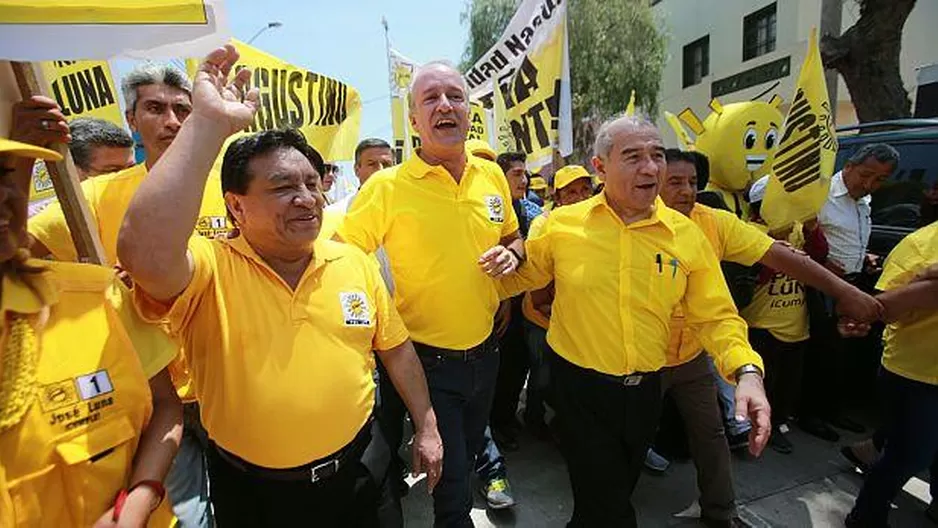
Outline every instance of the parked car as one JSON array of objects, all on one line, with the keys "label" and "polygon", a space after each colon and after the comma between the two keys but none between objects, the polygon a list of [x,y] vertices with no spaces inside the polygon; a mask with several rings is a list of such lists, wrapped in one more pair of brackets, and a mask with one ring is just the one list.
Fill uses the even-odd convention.
[{"label": "parked car", "polygon": [[887,143],[900,153],[899,169],[872,197],[871,210],[872,228],[868,251],[885,257],[905,236],[923,225],[936,220],[935,215],[938,210],[938,119],[904,119],[891,121],[868,123],[838,128],[839,149],[836,161],[836,171],[840,170],[851,155],[864,145],[871,143]]}]

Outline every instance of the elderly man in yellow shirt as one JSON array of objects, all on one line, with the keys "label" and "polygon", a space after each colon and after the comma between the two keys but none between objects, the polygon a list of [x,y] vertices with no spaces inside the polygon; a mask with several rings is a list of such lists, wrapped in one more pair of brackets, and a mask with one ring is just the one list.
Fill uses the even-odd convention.
[{"label": "elderly man in yellow shirt", "polygon": [[393,297],[424,366],[445,449],[442,481],[433,494],[436,526],[472,527],[470,474],[488,420],[499,362],[499,352],[492,325],[500,301],[495,278],[513,272],[525,256],[508,184],[497,164],[470,155],[465,143],[469,126],[468,90],[463,76],[451,65],[435,61],[420,68],[413,77],[409,95],[411,121],[420,136],[422,146],[403,164],[374,174],[351,207],[338,231],[338,236],[370,253],[383,246],[388,255],[396,288]]},{"label": "elderly man in yellow shirt", "polygon": [[715,256],[702,232],[689,219],[665,206],[656,196],[666,167],[664,148],[656,126],[643,119],[630,116],[607,121],[598,131],[592,163],[605,184],[602,192],[591,199],[550,212],[543,236],[527,241],[528,260],[516,274],[501,279],[507,294],[544,287],[553,279],[556,291],[547,338],[552,351],[551,382],[574,498],[571,527],[635,527],[637,522],[631,499],[661,409],[661,369],[666,365],[671,316],[680,305],[688,322],[714,356],[721,374],[738,383],[737,398],[739,415],[751,416],[756,426],[750,448],[759,455],[768,439],[770,414],[762,383],[762,360],[746,341],[746,327],[734,307]]},{"label": "elderly man in yellow shirt", "polygon": [[[163,331],[140,320],[132,305],[130,293],[109,268],[90,265],[32,260],[26,247],[27,199],[34,159],[61,160],[59,153],[0,137],[0,216],[3,220],[0,241],[0,314],[0,526],[49,526],[62,527],[171,525],[172,520],[162,483],[172,463],[182,432],[182,409],[166,368],[177,351]],[[48,106],[15,119],[12,136],[38,144],[63,143],[69,129],[60,111]]]},{"label": "elderly man in yellow shirt", "polygon": [[420,364],[373,261],[353,247],[318,238],[324,205],[321,176],[325,166],[321,157],[297,131],[269,131],[243,137],[229,145],[222,166],[222,189],[238,232],[224,239],[190,238],[208,175],[225,139],[250,124],[257,109],[257,90],[244,94],[251,71],[240,70],[230,85],[226,79],[240,55],[229,45],[210,54],[194,79],[193,111],[173,143],[140,186],[128,210],[118,242],[118,255],[135,280],[138,309],[151,321],[164,321],[185,348],[206,429],[212,442],[208,454],[215,517],[220,525],[282,526],[286,525],[377,526],[379,490],[390,457],[373,423],[375,349],[415,420],[414,471],[427,470],[431,489],[439,478],[442,449]]},{"label": "elderly man in yellow shirt", "polygon": [[938,346],[938,259],[938,221],[907,235],[886,258],[883,272],[875,288],[884,292],[876,297],[885,305],[884,319],[888,324],[883,336],[884,348],[880,378],[880,397],[885,404],[884,425],[881,431],[885,438],[883,454],[870,468],[853,508],[845,522],[848,528],[886,527],[892,501],[908,480],[918,472],[931,466],[931,493],[933,502],[926,513],[933,521],[938,520],[938,507],[935,502],[938,495],[938,379]]},{"label": "elderly man in yellow shirt", "polygon": [[[660,197],[666,205],[688,218],[702,230],[709,246],[720,260],[748,266],[758,263],[785,273],[842,301],[839,306],[857,320],[871,321],[877,318],[881,309],[877,301],[841,279],[805,255],[792,250],[784,243],[775,241],[760,229],[741,220],[728,211],[716,209],[695,202],[697,191],[697,154],[669,148],[665,153],[668,169],[662,174]],[[698,471],[702,520],[710,526],[729,526],[735,516],[735,496],[732,480],[729,448],[721,423],[714,382],[702,344],[693,329],[687,328],[683,311],[677,311],[671,323],[671,339],[663,382],[665,391],[670,392],[686,425],[691,453]]]}]

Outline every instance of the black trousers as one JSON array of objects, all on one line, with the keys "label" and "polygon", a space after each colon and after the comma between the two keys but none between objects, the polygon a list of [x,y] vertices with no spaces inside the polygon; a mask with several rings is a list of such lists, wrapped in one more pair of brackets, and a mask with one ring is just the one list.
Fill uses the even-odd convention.
[{"label": "black trousers", "polygon": [[384,495],[378,482],[383,482],[383,475],[374,478],[364,462],[347,463],[332,477],[316,483],[307,480],[283,481],[262,478],[233,466],[220,455],[217,447],[213,442],[207,450],[208,471],[211,481],[210,496],[217,526],[222,528],[233,527],[292,526],[375,528],[383,526],[379,513]]},{"label": "black trousers", "polygon": [[521,306],[522,295],[511,299],[511,319],[505,334],[499,338],[500,362],[490,417],[490,424],[493,429],[500,429],[509,428],[515,423],[520,397],[528,372],[529,364],[528,351],[525,339],[524,318]]},{"label": "black trousers", "polygon": [[767,330],[755,328],[749,328],[749,340],[753,348],[759,352],[763,359],[766,373],[764,381],[767,397],[771,406],[773,426],[777,426],[788,422],[789,418],[795,410],[801,390],[805,351],[808,345],[808,341],[793,343],[784,342],[776,338]]},{"label": "black trousers", "polygon": [[658,372],[643,375],[640,383],[632,386],[599,377],[596,373],[574,365],[555,354],[551,354],[551,389],[555,400],[563,451],[567,464],[574,500],[574,513],[567,527],[612,528],[632,528],[638,526],[631,497],[642,469],[646,451],[654,435],[658,422],[661,404],[661,380]]}]

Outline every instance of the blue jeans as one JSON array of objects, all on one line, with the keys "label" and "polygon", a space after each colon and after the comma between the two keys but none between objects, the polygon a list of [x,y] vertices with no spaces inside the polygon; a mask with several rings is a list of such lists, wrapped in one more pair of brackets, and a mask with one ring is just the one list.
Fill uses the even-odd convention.
[{"label": "blue jeans", "polygon": [[441,479],[433,493],[435,526],[439,528],[471,528],[473,525],[469,515],[472,503],[471,488],[471,474],[476,456],[482,446],[485,430],[487,426],[498,372],[499,352],[496,338],[490,336],[481,346],[485,351],[469,361],[449,357],[432,347],[419,343],[413,343],[426,375],[430,394],[444,448],[443,469]]},{"label": "blue jeans", "polygon": [[164,482],[167,494],[173,505],[172,510],[179,522],[180,528],[208,528],[215,526],[208,494],[208,480],[204,454],[204,446],[198,435],[203,433],[199,420],[197,404],[191,403],[184,406],[184,430],[179,449]]},{"label": "blue jeans", "polygon": [[724,426],[728,435],[734,436],[749,432],[751,429],[751,424],[748,418],[742,422],[735,421],[735,387],[724,379],[717,371],[712,358],[707,353],[707,359],[711,370],[715,378],[718,391],[718,400],[723,414]]},{"label": "blue jeans", "polygon": [[529,353],[529,376],[526,396],[525,419],[526,424],[531,425],[537,422],[543,422],[545,413],[545,399],[547,395],[549,386],[549,363],[546,356],[548,349],[546,337],[547,331],[539,326],[525,319],[525,337]]},{"label": "blue jeans", "polygon": [[[885,526],[892,501],[908,480],[918,472],[931,466],[933,477],[938,469],[938,386],[911,380],[882,369],[880,376],[880,396],[888,410],[884,427],[886,440],[883,454],[870,470],[850,515],[862,526]],[[931,488],[935,492],[934,480]]]},{"label": "blue jeans", "polygon": [[500,452],[492,437],[491,428],[486,426],[484,433],[483,444],[476,459],[475,466],[476,473],[482,483],[487,483],[493,480],[507,478],[507,469],[504,457]]}]

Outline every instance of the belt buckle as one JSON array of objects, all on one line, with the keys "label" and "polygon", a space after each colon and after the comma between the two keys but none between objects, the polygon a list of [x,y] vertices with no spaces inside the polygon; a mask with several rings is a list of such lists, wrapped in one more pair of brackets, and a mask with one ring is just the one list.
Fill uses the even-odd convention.
[{"label": "belt buckle", "polygon": [[338,457],[332,460],[318,465],[311,469],[311,482],[315,483],[333,476],[338,472],[339,466],[339,462]]},{"label": "belt buckle", "polygon": [[631,387],[640,385],[644,375],[628,375],[623,380],[623,385],[627,387]]}]

